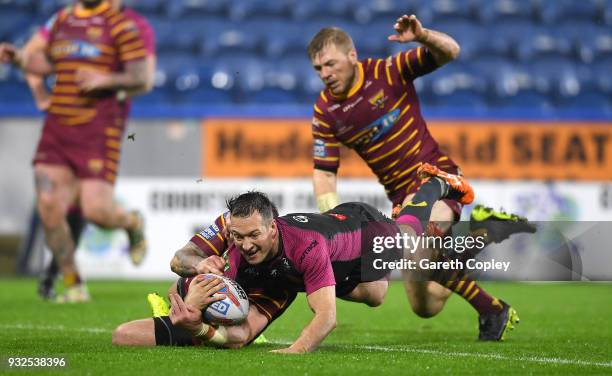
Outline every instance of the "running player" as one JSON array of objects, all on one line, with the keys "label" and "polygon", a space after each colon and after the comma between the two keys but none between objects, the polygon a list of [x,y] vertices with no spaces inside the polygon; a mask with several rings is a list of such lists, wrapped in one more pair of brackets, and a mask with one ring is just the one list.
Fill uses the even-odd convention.
[{"label": "running player", "polygon": [[147,56],[153,54],[154,44],[151,28],[131,11],[114,9],[107,0],[80,0],[74,5],[59,12],[50,29],[46,54],[36,53],[28,55],[8,44],[0,44],[0,61],[14,63],[28,72],[41,75],[56,74],[56,83],[53,88],[44,128],[34,159],[38,210],[44,226],[47,244],[59,261],[67,291],[57,300],[61,302],[89,301],[89,296],[81,280],[74,259],[75,244],[69,233],[65,217],[69,206],[77,200],[86,219],[104,228],[124,228],[129,234],[131,252],[139,259],[143,259],[146,246],[143,235],[143,218],[136,212],[128,212],[113,201],[113,189],[119,162],[121,142],[130,105],[126,92],[146,92],[152,88],[153,72],[147,64]]}]

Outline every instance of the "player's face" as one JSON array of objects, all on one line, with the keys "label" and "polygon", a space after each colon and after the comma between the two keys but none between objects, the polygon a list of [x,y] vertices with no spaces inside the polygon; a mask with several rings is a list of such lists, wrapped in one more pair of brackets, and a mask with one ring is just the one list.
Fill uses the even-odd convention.
[{"label": "player's face", "polygon": [[237,217],[231,216],[229,227],[234,243],[249,264],[258,264],[274,257],[276,252],[274,248],[277,231],[276,223],[273,221],[266,223],[258,212],[256,212],[248,217]]},{"label": "player's face", "polygon": [[353,49],[347,53],[337,48],[333,43],[324,47],[319,54],[316,55],[312,62],[313,67],[327,88],[336,96],[346,96],[349,92],[355,81],[357,68],[357,58],[356,51]]}]

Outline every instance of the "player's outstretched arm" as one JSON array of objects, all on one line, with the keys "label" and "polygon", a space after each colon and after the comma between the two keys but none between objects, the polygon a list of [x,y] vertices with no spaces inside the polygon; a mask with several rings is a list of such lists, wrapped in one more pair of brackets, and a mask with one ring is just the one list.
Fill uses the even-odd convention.
[{"label": "player's outstretched arm", "polygon": [[441,32],[424,28],[415,15],[404,15],[398,18],[394,26],[396,34],[388,36],[388,40],[403,43],[415,41],[420,43],[426,46],[432,54],[437,64],[441,66],[455,59],[459,56],[460,48],[459,44],[450,36]]},{"label": "player's outstretched arm", "polygon": [[171,261],[170,266],[172,271],[182,277],[190,277],[198,274],[211,273],[219,275],[223,275],[223,271],[225,266],[225,260],[221,257],[213,255],[208,257],[194,242],[189,242],[184,247],[177,251]]},{"label": "player's outstretched arm", "polygon": [[339,203],[339,199],[336,186],[337,179],[337,175],[332,172],[314,168],[313,173],[313,184],[316,201],[320,212],[324,212],[336,207]]},{"label": "player's outstretched arm", "polygon": [[13,64],[21,69],[25,72],[44,76],[53,73],[53,67],[42,51],[37,51],[34,53],[28,54],[24,54],[24,51],[9,43],[0,43],[0,63],[9,64]]},{"label": "player's outstretched arm", "polygon": [[305,327],[300,336],[290,347],[284,349],[274,350],[271,352],[282,353],[305,353],[314,351],[336,326],[336,305],[335,286],[326,286],[315,291],[308,295],[308,302],[315,315],[309,324]]}]

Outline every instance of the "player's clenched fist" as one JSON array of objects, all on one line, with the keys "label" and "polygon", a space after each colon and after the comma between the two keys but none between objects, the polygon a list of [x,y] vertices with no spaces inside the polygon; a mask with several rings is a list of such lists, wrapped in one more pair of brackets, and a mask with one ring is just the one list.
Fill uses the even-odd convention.
[{"label": "player's clenched fist", "polygon": [[218,275],[224,275],[225,261],[222,257],[213,255],[208,257],[200,262],[196,265],[196,270],[198,274],[203,274],[210,273]]}]

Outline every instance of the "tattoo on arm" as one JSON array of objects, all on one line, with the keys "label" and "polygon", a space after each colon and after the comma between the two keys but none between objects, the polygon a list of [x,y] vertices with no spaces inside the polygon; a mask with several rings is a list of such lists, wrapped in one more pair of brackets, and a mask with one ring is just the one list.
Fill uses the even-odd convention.
[{"label": "tattoo on arm", "polygon": [[202,252],[194,243],[190,242],[177,252],[176,252],[171,264],[171,268],[173,272],[183,277],[189,277],[197,274],[196,267],[198,263],[207,257]]}]

